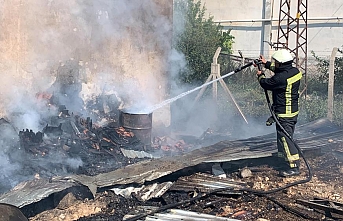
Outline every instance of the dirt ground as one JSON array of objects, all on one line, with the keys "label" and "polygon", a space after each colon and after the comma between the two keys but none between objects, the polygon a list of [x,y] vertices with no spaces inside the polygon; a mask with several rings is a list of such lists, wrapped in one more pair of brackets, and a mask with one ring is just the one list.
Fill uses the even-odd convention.
[{"label": "dirt ground", "polygon": [[[343,168],[342,164],[343,160],[343,143],[331,145],[322,149],[320,154],[309,154],[306,157],[311,167],[313,175],[311,181],[290,187],[277,192],[265,195],[252,193],[248,190],[239,195],[209,194],[205,197],[189,203],[185,203],[175,208],[242,220],[256,221],[257,220],[301,221],[308,220],[343,220],[338,214],[330,213],[315,209],[312,209],[295,202],[300,199],[307,200],[313,200],[317,198],[343,203]],[[48,220],[52,221],[71,220],[83,221],[116,220],[123,220],[124,215],[128,214],[141,206],[151,206],[160,207],[189,199],[194,196],[194,193],[171,191],[166,192],[161,198],[147,201],[142,203],[133,197],[128,199],[116,195],[111,191],[104,191],[96,195],[94,199],[77,200],[73,195],[69,194],[64,197],[57,207],[51,210],[45,211],[33,217],[28,218],[31,221],[44,221]],[[264,159],[260,161],[252,160],[249,164],[245,161],[229,171],[227,171],[227,178],[246,182],[250,188],[258,190],[271,190],[299,180],[306,180],[308,172],[303,161],[301,168],[301,176],[289,178],[284,178],[277,176],[277,171],[273,169],[269,159]],[[247,167],[252,172],[252,176],[241,179],[240,170],[243,167]]]}]

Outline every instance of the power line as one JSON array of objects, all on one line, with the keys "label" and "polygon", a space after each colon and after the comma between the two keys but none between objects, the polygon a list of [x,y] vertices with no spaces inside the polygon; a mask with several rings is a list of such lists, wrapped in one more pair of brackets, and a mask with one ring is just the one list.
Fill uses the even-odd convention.
[{"label": "power line", "polygon": [[[314,38],[320,33],[318,32],[321,32],[324,27],[321,27],[321,28],[312,38],[309,42],[310,44]],[[343,5],[342,3],[339,8],[338,6],[338,9],[331,15],[334,16]],[[328,20],[325,22],[327,23],[330,21]]]}]

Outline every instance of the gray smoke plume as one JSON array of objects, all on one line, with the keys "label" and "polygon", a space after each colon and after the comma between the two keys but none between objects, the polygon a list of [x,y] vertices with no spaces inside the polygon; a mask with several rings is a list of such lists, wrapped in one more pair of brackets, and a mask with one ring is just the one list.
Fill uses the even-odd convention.
[{"label": "gray smoke plume", "polygon": [[[86,105],[99,95],[111,96],[112,102],[120,105],[124,108],[139,109],[158,103],[165,99],[166,93],[168,61],[171,45],[171,14],[172,6],[157,0],[101,0],[97,1],[83,0],[60,1],[46,0],[25,1],[14,0],[12,1],[2,1],[0,8],[1,17],[0,24],[1,29],[0,38],[0,81],[2,85],[0,91],[0,117],[5,117],[13,127],[11,134],[16,138],[19,131],[26,128],[31,128],[34,132],[41,131],[50,117],[57,115],[57,106],[48,105],[51,98],[58,104],[66,105],[67,109],[85,116],[93,114],[92,110],[87,109]],[[9,148],[19,148],[18,140],[8,139],[1,143],[0,158],[3,163],[1,181],[11,177],[10,187],[23,178],[16,177],[15,171],[22,170],[24,166],[19,162],[27,160],[17,156],[15,163],[8,154]],[[60,162],[75,168],[83,163],[78,159],[64,159],[60,158]]]}]

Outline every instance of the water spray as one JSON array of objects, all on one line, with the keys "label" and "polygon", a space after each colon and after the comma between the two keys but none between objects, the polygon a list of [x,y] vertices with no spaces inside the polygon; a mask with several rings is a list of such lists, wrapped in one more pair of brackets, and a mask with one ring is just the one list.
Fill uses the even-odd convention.
[{"label": "water spray", "polygon": [[166,100],[158,104],[148,108],[142,111],[145,113],[151,113],[156,110],[179,99],[202,88],[207,86],[222,79],[232,75],[243,70],[244,69],[251,66],[252,65],[256,63],[254,62],[249,62],[249,63],[236,69],[235,70],[220,77],[206,83],[202,85],[190,90],[180,94],[172,98]]}]

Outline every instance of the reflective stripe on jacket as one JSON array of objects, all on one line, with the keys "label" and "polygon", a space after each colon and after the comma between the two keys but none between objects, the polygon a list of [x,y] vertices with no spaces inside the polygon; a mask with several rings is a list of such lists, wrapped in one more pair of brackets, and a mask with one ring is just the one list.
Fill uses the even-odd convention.
[{"label": "reflective stripe on jacket", "polygon": [[[302,77],[302,73],[295,67],[292,66],[292,62],[283,64],[281,67],[275,69],[274,74],[271,78],[266,78],[265,75],[260,75],[258,78],[260,84],[264,89],[272,91],[273,107],[276,115],[280,117],[292,117],[297,115],[299,111],[298,108],[299,93],[300,81]],[[267,62],[265,66],[268,69],[270,69],[271,62]]]}]

